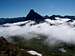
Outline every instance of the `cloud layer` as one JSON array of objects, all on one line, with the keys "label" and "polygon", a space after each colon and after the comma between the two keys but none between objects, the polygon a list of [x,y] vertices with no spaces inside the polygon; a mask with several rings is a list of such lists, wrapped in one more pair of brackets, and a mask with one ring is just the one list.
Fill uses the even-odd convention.
[{"label": "cloud layer", "polygon": [[[9,38],[11,36],[21,36],[29,40],[30,39],[34,37],[35,37],[35,38],[39,36],[39,34],[42,35],[47,36],[47,39],[44,41],[47,42],[50,44],[58,43],[63,42],[73,44],[75,44],[75,27],[74,26],[75,22],[74,24],[75,21],[71,22],[67,22],[69,19],[64,20],[66,19],[62,20],[64,19],[60,20],[57,18],[57,20],[54,20],[46,19],[45,22],[37,24],[36,25],[34,21],[28,21],[15,23],[9,24],[5,24],[2,26],[0,26],[0,36],[4,36],[5,38]],[[18,26],[21,24],[26,24],[22,26]],[[7,25],[9,27],[6,27]],[[3,27],[4,25],[5,27]]]}]

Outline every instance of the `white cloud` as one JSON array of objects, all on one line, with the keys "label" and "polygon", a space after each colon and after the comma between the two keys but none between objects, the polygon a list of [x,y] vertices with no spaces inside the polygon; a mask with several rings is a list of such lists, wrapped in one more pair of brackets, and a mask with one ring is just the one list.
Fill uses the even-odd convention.
[{"label": "white cloud", "polygon": [[[62,24],[58,24],[58,23],[51,23],[56,25],[50,25],[50,23],[48,23],[48,21],[51,22],[51,20],[49,21],[49,19],[48,20],[46,20],[46,22],[40,23],[39,24],[33,25],[35,22],[34,21],[30,21],[28,23],[26,23],[26,25],[23,26],[18,26],[18,24],[21,24],[21,23],[13,23],[13,24],[11,24],[11,25],[9,24],[8,25],[10,25],[9,27],[0,27],[0,36],[3,36],[6,37],[6,38],[10,36],[15,36],[16,35],[25,37],[26,39],[30,39],[34,37],[38,37],[38,34],[44,35],[48,37],[45,41],[48,42],[50,45],[51,43],[59,43],[60,42],[72,43],[75,44],[75,30],[74,27],[72,27],[67,22],[64,22]],[[13,26],[13,25],[15,25]],[[26,21],[27,22],[27,21]],[[52,21],[53,22],[53,21]],[[54,21],[55,22],[55,21]],[[25,23],[25,22],[24,22]],[[32,25],[31,24],[32,24]]]}]

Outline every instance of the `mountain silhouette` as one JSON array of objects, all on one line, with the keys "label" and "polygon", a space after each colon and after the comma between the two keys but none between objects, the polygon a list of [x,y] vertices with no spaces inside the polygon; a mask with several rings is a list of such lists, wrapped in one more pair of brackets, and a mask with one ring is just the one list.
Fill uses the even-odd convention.
[{"label": "mountain silhouette", "polygon": [[67,16],[55,15],[50,16],[46,15],[47,16],[42,16],[36,12],[32,9],[31,9],[29,13],[28,13],[26,17],[22,17],[10,18],[0,18],[0,25],[3,24],[10,23],[14,23],[24,21],[31,20],[36,22],[37,23],[44,22],[44,19],[47,19],[56,20],[55,17],[64,18],[68,18],[72,20],[70,21],[75,20],[75,16]]},{"label": "mountain silhouette", "polygon": [[44,21],[45,18],[44,17],[40,15],[32,9],[31,9],[27,16],[26,15],[26,20],[32,20],[37,22],[38,24],[40,21]]},{"label": "mountain silhouette", "polygon": [[55,17],[63,18],[67,18],[73,20],[75,20],[75,16],[67,16],[69,15],[65,16],[57,15],[53,15],[49,17],[49,19],[54,20],[56,20]]},{"label": "mountain silhouette", "polygon": [[8,23],[14,23],[18,22],[25,21],[25,17],[19,17],[15,18],[0,18],[0,25]]}]

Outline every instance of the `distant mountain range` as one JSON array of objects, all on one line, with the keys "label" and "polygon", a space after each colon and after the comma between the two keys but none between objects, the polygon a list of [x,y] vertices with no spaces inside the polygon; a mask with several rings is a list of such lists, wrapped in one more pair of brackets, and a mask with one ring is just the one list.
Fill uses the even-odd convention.
[{"label": "distant mountain range", "polygon": [[47,16],[42,16],[36,12],[35,12],[32,8],[26,17],[22,17],[12,18],[0,18],[0,24],[11,23],[19,22],[24,21],[31,20],[36,22],[37,23],[44,21],[44,19],[47,19],[56,20],[55,17],[63,18],[67,18],[73,20],[75,20],[75,16],[65,16],[55,15],[49,16],[45,15]]}]

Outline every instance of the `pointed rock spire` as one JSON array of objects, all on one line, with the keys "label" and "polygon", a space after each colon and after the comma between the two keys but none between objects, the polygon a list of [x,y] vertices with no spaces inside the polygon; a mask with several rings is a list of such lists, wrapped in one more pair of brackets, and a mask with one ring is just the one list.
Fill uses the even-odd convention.
[{"label": "pointed rock spire", "polygon": [[39,22],[44,20],[44,17],[35,12],[32,8],[26,17],[26,20],[32,20],[37,22],[38,24]]}]

